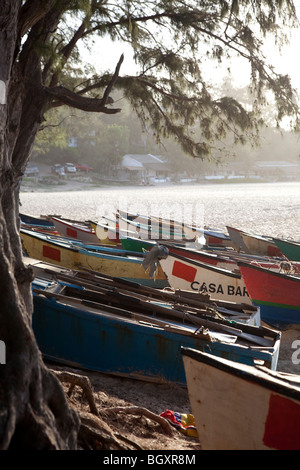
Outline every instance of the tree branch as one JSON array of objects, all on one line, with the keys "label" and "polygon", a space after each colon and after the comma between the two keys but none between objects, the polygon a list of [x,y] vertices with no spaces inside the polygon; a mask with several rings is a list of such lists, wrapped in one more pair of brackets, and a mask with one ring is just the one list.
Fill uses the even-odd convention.
[{"label": "tree branch", "polygon": [[117,65],[113,76],[104,93],[103,97],[103,101],[104,105],[107,103],[109,96],[116,81],[119,75],[120,68],[124,59],[124,54],[122,54],[119,60]]},{"label": "tree branch", "polygon": [[[106,114],[116,114],[122,110],[119,108],[112,109],[106,107],[103,98],[101,99],[83,97],[73,92],[62,86],[59,86],[51,88],[44,88],[45,93],[51,98],[62,104],[68,105],[68,106],[88,112],[102,112]],[[112,102],[107,98],[106,100],[108,104]]]},{"label": "tree branch", "polygon": [[[167,19],[181,22],[182,13],[175,11],[172,7],[161,12],[157,12],[153,14],[140,16],[131,15],[131,21],[138,23],[146,23],[150,21],[157,22],[161,20]],[[129,17],[126,15],[122,15],[120,18],[114,21],[98,24],[92,28],[88,29],[84,32],[83,37],[91,34],[97,32],[100,28],[101,30],[104,28],[108,30],[114,28],[118,26],[128,26]],[[213,16],[194,8],[186,4],[185,7],[189,8],[188,15],[194,17],[196,21],[202,21],[207,18]],[[160,25],[164,25],[164,23],[159,23]]]},{"label": "tree branch", "polygon": [[57,102],[67,105],[74,108],[80,109],[87,112],[102,112],[106,114],[115,114],[121,111],[121,108],[107,108],[106,105],[108,104],[112,104],[113,102],[112,98],[109,96],[118,78],[121,65],[124,59],[124,55],[122,54],[119,60],[115,70],[114,74],[109,82],[101,99],[85,97],[80,95],[80,93],[76,93],[62,86],[52,87],[44,87],[44,91],[46,94]]},{"label": "tree branch", "polygon": [[[65,65],[70,57],[73,50],[78,41],[82,36],[83,33],[85,29],[85,23],[83,22],[77,30],[74,35],[70,42],[65,46],[63,48],[61,52],[62,59],[61,66],[61,71]],[[60,72],[56,71],[53,75],[51,79],[50,86],[54,86],[57,84]],[[52,58],[45,68],[45,72],[47,72],[50,67],[51,63],[52,65]]]}]

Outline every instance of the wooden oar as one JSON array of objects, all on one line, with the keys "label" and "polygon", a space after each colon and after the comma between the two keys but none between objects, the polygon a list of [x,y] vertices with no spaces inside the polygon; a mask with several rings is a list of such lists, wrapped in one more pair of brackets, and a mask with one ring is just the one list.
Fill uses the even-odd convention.
[{"label": "wooden oar", "polygon": [[[151,292],[151,296],[164,301],[164,302],[168,301],[178,305],[182,301],[188,305],[180,305],[181,311],[189,306],[189,309],[194,309],[191,313],[196,314],[191,317],[195,325],[195,315],[201,316],[202,319],[212,317],[219,313],[217,307],[213,303],[201,302],[190,299],[188,295],[183,295],[183,298],[177,294],[166,292],[151,288],[145,289],[138,284],[129,282],[121,282],[117,284],[123,287],[132,287],[133,284],[136,288],[129,291],[121,290],[122,294],[131,295],[130,302],[127,296],[127,304],[130,308],[134,308],[132,293],[134,290],[134,295],[147,302],[150,300],[143,294]],[[85,288],[100,291],[104,294],[108,295],[107,289],[109,286],[112,291],[109,295],[116,296],[120,290],[116,290],[115,277],[98,275],[94,276],[94,272],[91,273],[88,269],[87,276],[80,276],[80,279],[76,276],[55,272],[55,277],[66,282],[75,283]],[[111,297],[107,297],[106,302],[111,301]],[[88,281],[82,279],[82,277],[88,277]],[[170,308],[168,308],[168,314],[170,317]],[[246,339],[245,332],[244,333],[243,338]],[[185,319],[187,322],[187,318],[185,315]],[[212,312],[209,310],[213,308]],[[49,272],[53,273],[50,269]]]},{"label": "wooden oar", "polygon": [[[117,290],[111,283],[108,288],[104,282],[104,286],[101,287],[101,283],[96,286],[92,283],[80,280],[75,282],[82,287],[87,288],[90,292],[89,296],[95,296],[97,292],[107,293],[110,292],[112,293],[110,295],[116,296],[118,292],[126,295],[131,296],[131,300],[130,304],[132,305],[134,297],[149,303],[149,298],[142,294],[124,290]],[[224,312],[220,313],[218,312],[217,307],[213,308],[206,303],[200,303],[194,302],[194,305],[190,305],[187,301],[187,304],[183,304],[179,307],[182,309],[190,308],[189,309],[192,313],[199,316],[213,317],[219,313],[223,316]],[[165,296],[163,295],[161,299],[159,295],[157,300],[162,300],[166,302],[174,303],[179,305],[179,300],[177,296],[174,299],[174,296]],[[66,282],[70,282],[69,276],[62,274],[57,274],[56,278]],[[236,312],[231,312],[228,310],[226,310],[227,315],[236,315]],[[249,318],[246,314],[244,318]],[[165,297],[169,297],[166,301]],[[110,291],[107,290],[110,288]]]},{"label": "wooden oar", "polygon": [[211,300],[209,296],[205,294],[195,293],[188,291],[177,290],[175,291],[170,291],[158,289],[151,287],[142,285],[128,280],[107,275],[100,274],[90,270],[87,267],[77,272],[79,277],[84,277],[84,272],[89,273],[90,274],[89,279],[94,281],[101,280],[101,282],[106,282],[113,283],[117,287],[123,288],[125,286],[136,292],[143,292],[154,297],[159,297],[165,300],[178,301],[183,299],[191,305],[198,306],[204,306],[211,302],[214,305],[238,311],[256,311],[257,307],[247,304],[237,304],[232,302],[217,300],[219,301]]}]

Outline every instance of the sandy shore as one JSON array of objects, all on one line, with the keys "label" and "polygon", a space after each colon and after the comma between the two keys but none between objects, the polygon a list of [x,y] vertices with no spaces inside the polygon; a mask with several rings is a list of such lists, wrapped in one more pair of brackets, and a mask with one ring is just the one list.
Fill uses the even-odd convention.
[{"label": "sandy shore", "polygon": [[[162,412],[169,410],[191,414],[191,409],[186,388],[167,384],[157,384],[118,377],[96,372],[89,372],[67,367],[63,367],[47,363],[49,368],[56,371],[66,371],[88,377],[92,387],[96,405],[100,417],[113,435],[118,436],[123,436],[129,444],[129,450],[153,450],[170,451],[174,450],[197,451],[202,450],[198,438],[187,436],[170,424],[171,435],[156,420],[148,417],[145,411],[149,411],[158,417]],[[89,412],[88,402],[82,396],[80,387],[76,387],[76,391],[72,396],[72,401],[78,412]],[[66,393],[69,388],[65,386]],[[117,407],[119,411],[114,411]]]}]

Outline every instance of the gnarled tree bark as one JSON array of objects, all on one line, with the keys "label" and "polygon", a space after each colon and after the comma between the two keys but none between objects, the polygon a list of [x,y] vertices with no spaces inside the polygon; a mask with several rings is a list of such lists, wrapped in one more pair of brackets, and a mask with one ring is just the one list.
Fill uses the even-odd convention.
[{"label": "gnarled tree bark", "polygon": [[[21,58],[16,62],[20,38],[17,33],[26,26],[25,22],[18,24],[22,2],[18,0],[5,0],[1,2],[0,23],[0,79],[1,89],[0,112],[0,295],[1,302],[0,315],[0,339],[4,342],[6,351],[5,364],[0,364],[0,449],[76,449],[80,421],[76,412],[69,407],[61,383],[47,368],[44,364],[32,330],[31,321],[33,308],[31,289],[32,273],[24,264],[22,258],[22,249],[19,234],[19,180],[26,165],[35,136],[43,117],[43,112],[47,103],[46,94],[42,92],[41,75],[39,65],[39,59],[34,51],[24,49]],[[43,34],[39,19],[44,16],[37,12],[31,20],[29,35]],[[59,17],[53,11],[50,20],[55,23]],[[27,7],[34,7],[34,2],[27,2]]]},{"label": "gnarled tree bark", "polygon": [[61,384],[44,364],[31,327],[32,305],[31,287],[32,273],[23,265],[18,220],[19,192],[19,181],[21,169],[26,163],[25,153],[30,142],[23,141],[25,148],[23,152],[13,157],[20,130],[20,121],[22,117],[22,104],[25,108],[30,104],[22,90],[24,84],[16,78],[21,77],[16,71],[14,62],[17,45],[17,21],[22,1],[5,1],[1,3],[0,24],[0,79],[3,91],[0,107],[0,277],[0,297],[1,301],[0,316],[0,330],[1,340],[5,343],[6,353],[5,364],[0,365],[0,449],[59,449],[76,448],[79,422],[76,412],[69,407]]},{"label": "gnarled tree bark", "polygon": [[[44,364],[32,328],[33,306],[31,288],[33,273],[23,264],[21,243],[19,233],[19,184],[28,160],[35,137],[43,120],[44,111],[54,102],[64,103],[69,100],[71,106],[87,108],[97,112],[116,112],[120,110],[108,110],[107,105],[111,102],[109,93],[117,78],[122,61],[122,57],[102,99],[85,98],[58,86],[48,89],[41,68],[41,58],[35,45],[46,43],[50,32],[54,30],[64,10],[64,0],[29,0],[25,3],[20,0],[2,0],[0,15],[0,280],[0,341],[5,344],[5,364],[0,364],[0,449],[76,449],[80,424],[79,416],[69,405],[60,381]],[[27,35],[25,43],[20,49],[21,38],[25,31]]]}]

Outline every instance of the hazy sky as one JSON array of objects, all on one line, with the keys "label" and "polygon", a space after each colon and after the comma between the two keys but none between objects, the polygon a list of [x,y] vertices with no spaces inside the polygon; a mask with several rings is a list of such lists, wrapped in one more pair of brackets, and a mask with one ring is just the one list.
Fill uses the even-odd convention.
[{"label": "hazy sky", "polygon": [[[283,47],[281,55],[272,40],[266,43],[265,48],[266,62],[270,64],[274,65],[276,71],[282,74],[287,74],[291,76],[294,88],[298,89],[300,94],[299,54],[300,40],[300,26],[298,30],[293,31],[292,36],[290,40],[290,44]],[[124,43],[112,42],[108,39],[103,48],[103,38],[98,42],[96,41],[90,56],[84,51],[87,60],[91,61],[99,73],[106,69],[114,70],[121,54],[124,53],[124,61],[121,68],[121,74],[134,74],[135,65],[132,56],[132,51],[130,47]],[[242,86],[248,84],[249,74],[248,64],[244,61],[235,60],[230,65],[233,78],[237,80],[237,85]],[[220,70],[223,68],[216,64],[212,68],[212,76],[215,81],[216,69],[218,72],[217,76],[221,78]],[[297,0],[296,7],[298,14],[298,18],[300,18],[300,0]],[[227,67],[224,64],[224,72],[226,75]]]},{"label": "hazy sky", "polygon": [[[300,25],[299,28],[293,31],[291,36],[290,43],[284,47],[281,55],[275,50],[270,52],[270,59],[274,58],[273,63],[277,66],[280,73],[286,73],[290,75],[293,80],[294,86],[300,90],[299,58],[300,36]],[[297,0],[296,7],[297,15],[300,22],[300,1]]]}]

